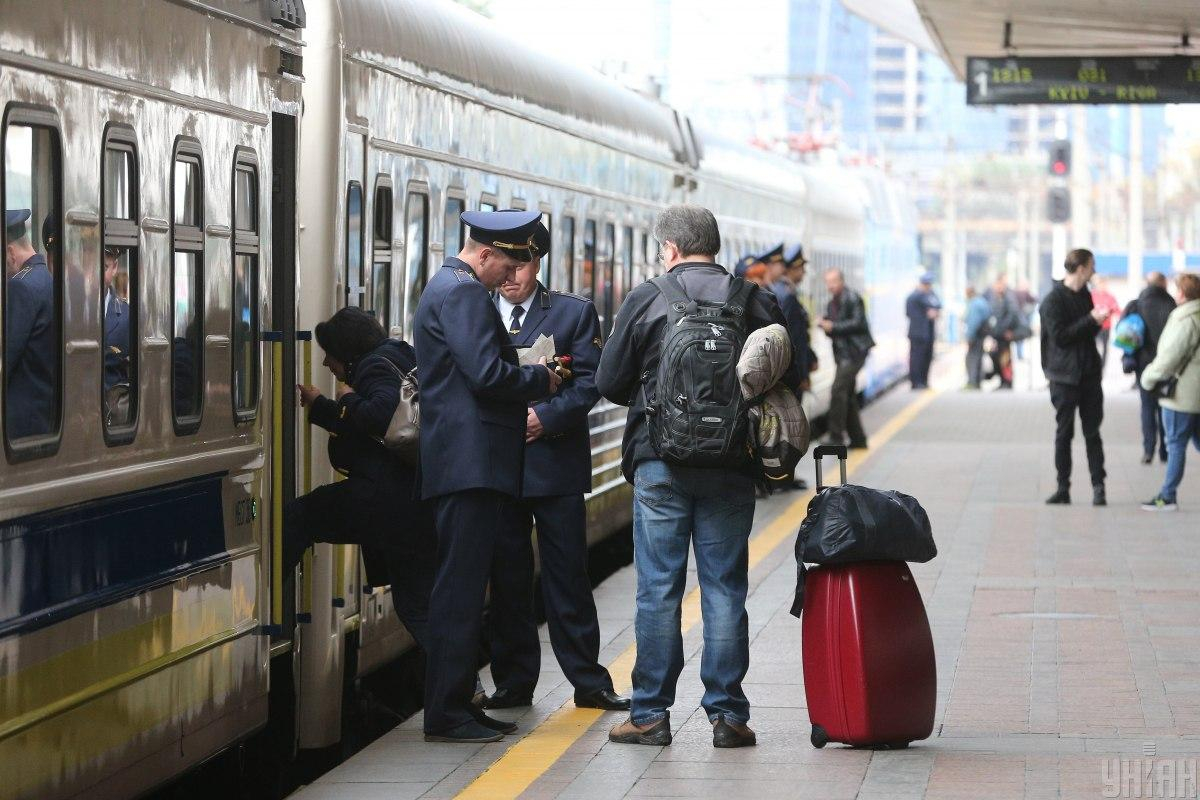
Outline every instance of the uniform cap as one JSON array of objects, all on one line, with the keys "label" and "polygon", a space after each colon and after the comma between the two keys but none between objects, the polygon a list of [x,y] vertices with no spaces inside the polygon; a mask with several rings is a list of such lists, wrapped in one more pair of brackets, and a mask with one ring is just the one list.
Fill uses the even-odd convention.
[{"label": "uniform cap", "polygon": [[795,244],[785,250],[784,257],[785,261],[790,267],[794,267],[806,262],[807,260],[804,255],[803,246],[800,244]]},{"label": "uniform cap", "polygon": [[739,259],[736,263],[733,271],[735,276],[741,278],[745,277],[749,268],[758,261],[757,257],[753,255],[746,255]]},{"label": "uniform cap", "polygon": [[541,211],[500,210],[502,211],[468,211],[461,214],[461,220],[470,227],[470,239],[496,248],[523,263],[531,261],[538,257],[539,249],[536,242],[537,229],[540,225]]},{"label": "uniform cap", "polygon": [[543,222],[539,219],[534,232],[534,243],[538,251],[537,256],[539,258],[546,255],[550,252],[551,242],[551,235]]},{"label": "uniform cap", "polygon": [[6,238],[10,241],[24,236],[26,232],[25,222],[31,217],[31,209],[25,209],[18,209],[6,210],[5,215],[5,220]]},{"label": "uniform cap", "polygon": [[935,276],[930,272],[925,272],[920,276],[919,280],[920,284],[931,285],[935,282]]},{"label": "uniform cap", "polygon": [[48,248],[52,246],[58,238],[58,220],[56,212],[52,211],[47,215],[43,221],[41,230],[43,243]]},{"label": "uniform cap", "polygon": [[781,242],[780,244],[760,255],[757,259],[765,264],[785,261],[784,260],[783,252],[784,246]]}]

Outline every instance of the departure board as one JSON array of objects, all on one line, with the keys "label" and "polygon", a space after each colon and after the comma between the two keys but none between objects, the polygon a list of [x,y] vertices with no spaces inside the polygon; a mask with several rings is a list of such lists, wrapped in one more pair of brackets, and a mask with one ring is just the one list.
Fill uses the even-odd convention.
[{"label": "departure board", "polygon": [[1200,103],[1200,59],[1187,56],[1159,56],[1155,57],[1111,57],[1089,58],[1045,57],[968,58],[966,80],[968,105],[1046,104],[1131,104]]}]

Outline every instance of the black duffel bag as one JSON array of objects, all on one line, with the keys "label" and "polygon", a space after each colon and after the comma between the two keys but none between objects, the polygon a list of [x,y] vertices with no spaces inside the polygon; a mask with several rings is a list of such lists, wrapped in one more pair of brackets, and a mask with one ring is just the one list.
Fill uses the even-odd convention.
[{"label": "black duffel bag", "polygon": [[[914,497],[895,491],[883,491],[861,486],[845,484],[847,451],[845,447],[824,445],[815,449],[813,455],[816,466],[816,494],[810,503],[796,539],[795,552],[798,568],[798,581],[795,601],[790,613],[799,617],[803,606],[803,587],[806,563],[823,564],[841,564],[865,561],[886,560],[922,563],[929,561],[937,555],[928,514]],[[821,458],[827,455],[837,455],[844,484],[834,487],[822,487]]]}]

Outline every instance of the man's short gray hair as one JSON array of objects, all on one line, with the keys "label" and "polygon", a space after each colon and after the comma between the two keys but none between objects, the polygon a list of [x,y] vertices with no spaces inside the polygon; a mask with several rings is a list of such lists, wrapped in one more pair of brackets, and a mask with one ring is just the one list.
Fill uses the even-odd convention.
[{"label": "man's short gray hair", "polygon": [[668,208],[659,215],[654,226],[654,237],[660,244],[668,241],[674,243],[683,256],[698,256],[715,257],[721,248],[721,240],[717,221],[711,212],[704,207],[693,205],[676,205]]}]

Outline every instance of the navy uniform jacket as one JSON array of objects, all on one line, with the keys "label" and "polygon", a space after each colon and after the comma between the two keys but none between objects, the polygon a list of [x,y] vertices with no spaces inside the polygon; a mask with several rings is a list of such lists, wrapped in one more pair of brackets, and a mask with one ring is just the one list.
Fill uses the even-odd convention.
[{"label": "navy uniform jacket", "polygon": [[110,293],[106,297],[104,313],[104,336],[103,340],[104,360],[104,390],[107,391],[115,385],[129,380],[130,347],[130,326],[129,303]]},{"label": "navy uniform jacket", "polygon": [[600,397],[594,379],[600,356],[600,333],[597,312],[592,302],[576,295],[547,290],[539,283],[533,301],[517,335],[511,341],[518,346],[531,346],[540,335],[553,336],[557,355],[571,355],[573,379],[563,383],[555,395],[532,405],[545,430],[540,438],[526,445],[523,496],[536,497],[588,493],[591,489],[591,450],[588,414]]},{"label": "navy uniform jacket", "polygon": [[799,301],[791,284],[782,279],[772,284],[771,288],[777,299],[785,321],[785,325],[793,351],[795,364],[802,380],[807,379],[817,356],[811,347],[810,323],[808,313]]},{"label": "navy uniform jacket", "polygon": [[35,254],[26,261],[20,270],[8,279],[5,327],[6,419],[8,436],[13,439],[51,432],[54,423],[57,364],[53,279],[41,254]]},{"label": "navy uniform jacket", "polygon": [[519,366],[507,332],[489,294],[465,262],[449,256],[422,292],[413,324],[420,393],[420,448],[423,497],[429,498],[470,489],[489,489],[516,496],[521,493],[523,449],[528,402],[548,395],[549,373],[543,365]]},{"label": "navy uniform jacket", "polygon": [[933,340],[935,336],[935,322],[929,319],[927,314],[928,310],[938,310],[942,307],[940,301],[933,292],[916,289],[908,297],[906,301],[906,314],[909,320],[908,337],[913,340]]}]

